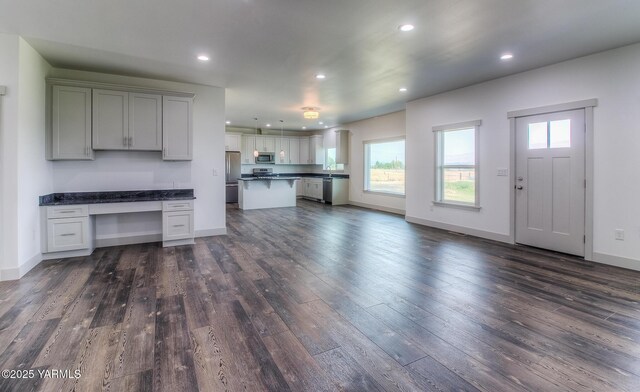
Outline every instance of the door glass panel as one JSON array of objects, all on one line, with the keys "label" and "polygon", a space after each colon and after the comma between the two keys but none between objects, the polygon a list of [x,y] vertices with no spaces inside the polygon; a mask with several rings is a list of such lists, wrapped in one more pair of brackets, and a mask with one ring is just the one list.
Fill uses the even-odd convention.
[{"label": "door glass panel", "polygon": [[550,148],[567,148],[571,147],[571,121],[568,119],[564,120],[550,121]]},{"label": "door glass panel", "polygon": [[542,122],[538,123],[532,123],[528,124],[528,149],[546,149],[548,145],[547,134],[547,122]]},{"label": "door glass panel", "polygon": [[475,203],[475,169],[471,168],[445,168],[442,173],[443,177],[443,200],[448,202]]}]

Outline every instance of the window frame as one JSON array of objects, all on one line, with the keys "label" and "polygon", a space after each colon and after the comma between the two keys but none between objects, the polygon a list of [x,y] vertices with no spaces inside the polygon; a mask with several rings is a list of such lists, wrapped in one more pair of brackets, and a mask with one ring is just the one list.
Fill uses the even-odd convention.
[{"label": "window frame", "polygon": [[[480,210],[480,182],[479,147],[479,129],[482,123],[481,119],[465,122],[436,126],[432,128],[434,135],[435,162],[434,167],[434,197],[433,204],[439,206],[475,210]],[[474,129],[474,144],[475,160],[474,165],[444,165],[444,136],[445,132],[454,132],[469,129]],[[444,178],[443,174],[445,169],[474,169],[475,173],[475,199],[473,203],[449,201],[444,199]]]},{"label": "window frame", "polygon": [[[363,142],[363,192],[369,194],[375,194],[393,197],[406,198],[406,136],[402,135],[403,136],[398,136],[386,138],[365,140]],[[405,175],[405,180],[403,193],[390,192],[386,191],[372,190],[370,188],[370,176],[369,169],[370,163],[368,146],[374,144],[380,144],[394,142],[403,141],[405,145],[405,161],[404,165]]]}]

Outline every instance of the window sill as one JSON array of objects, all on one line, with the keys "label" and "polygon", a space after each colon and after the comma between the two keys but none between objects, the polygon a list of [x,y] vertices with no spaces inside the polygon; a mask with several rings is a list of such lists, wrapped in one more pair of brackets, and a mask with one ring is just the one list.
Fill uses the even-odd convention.
[{"label": "window sill", "polygon": [[434,201],[432,202],[434,206],[452,208],[467,210],[473,211],[477,211],[482,210],[480,206],[453,203],[449,202],[444,202]]},{"label": "window sill", "polygon": [[368,194],[384,196],[387,196],[399,198],[405,198],[405,194],[391,193],[392,192],[375,191],[363,190],[363,193]]}]

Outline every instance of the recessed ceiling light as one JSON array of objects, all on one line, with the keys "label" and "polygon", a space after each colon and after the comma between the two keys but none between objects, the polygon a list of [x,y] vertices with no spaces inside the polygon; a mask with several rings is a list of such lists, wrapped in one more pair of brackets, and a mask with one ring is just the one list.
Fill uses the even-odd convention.
[{"label": "recessed ceiling light", "polygon": [[315,75],[316,79],[325,79],[326,77],[326,75],[319,73],[321,74],[317,74],[316,77]]},{"label": "recessed ceiling light", "polygon": [[231,124],[231,121],[226,121],[227,126],[228,125]]},{"label": "recessed ceiling light", "polygon": [[403,32],[407,32],[413,30],[414,28],[414,26],[410,24],[403,24],[398,27],[399,30]]},{"label": "recessed ceiling light", "polygon": [[330,127],[327,125],[324,126],[325,130],[326,129]]},{"label": "recessed ceiling light", "polygon": [[305,130],[306,128],[306,126],[302,126],[302,129]]},{"label": "recessed ceiling light", "polygon": [[204,62],[209,61],[209,57],[206,55],[202,54],[197,56],[197,59]]},{"label": "recessed ceiling light", "polygon": [[399,87],[399,92],[407,92],[407,88],[405,87],[401,87],[400,89]]},{"label": "recessed ceiling light", "polygon": [[321,121],[319,121],[318,124],[322,125],[325,124]]},{"label": "recessed ceiling light", "polygon": [[509,60],[510,60],[514,57],[513,54],[509,53],[506,53],[504,54],[499,58],[504,61]]},{"label": "recessed ceiling light", "polygon": [[271,124],[266,124],[266,127],[271,127]]}]

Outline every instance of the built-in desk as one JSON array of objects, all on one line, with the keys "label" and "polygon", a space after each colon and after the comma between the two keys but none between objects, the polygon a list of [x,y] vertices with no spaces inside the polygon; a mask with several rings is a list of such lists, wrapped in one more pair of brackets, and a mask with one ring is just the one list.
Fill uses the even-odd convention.
[{"label": "built-in desk", "polygon": [[95,247],[95,215],[118,214],[157,211],[162,213],[162,236],[163,246],[174,246],[194,243],[193,189],[179,189],[177,190],[127,191],[123,192],[100,192],[56,193],[40,197],[43,259],[47,259],[79,256],[91,254]]}]

